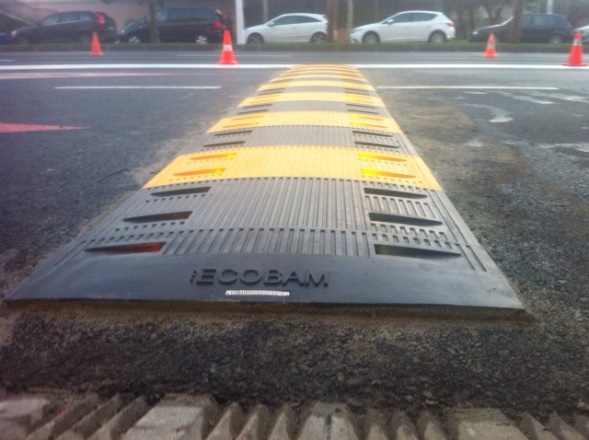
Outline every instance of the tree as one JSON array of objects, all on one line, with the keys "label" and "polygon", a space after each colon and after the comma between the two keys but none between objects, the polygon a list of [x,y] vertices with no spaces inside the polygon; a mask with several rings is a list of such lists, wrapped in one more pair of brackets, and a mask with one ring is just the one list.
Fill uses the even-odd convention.
[{"label": "tree", "polygon": [[[451,16],[454,12],[457,17],[457,35],[460,35],[466,38],[471,33],[475,26],[475,12],[477,8],[481,6],[481,0],[443,0],[443,9],[447,16]],[[465,16],[467,17],[468,23],[465,22]]]},{"label": "tree", "polygon": [[149,0],[149,6],[150,28],[150,43],[159,43],[160,41],[159,28],[157,20],[157,0]]},{"label": "tree", "polygon": [[263,5],[263,21],[264,23],[268,21],[269,19],[268,0],[264,0],[262,1]]},{"label": "tree", "polygon": [[519,43],[521,35],[521,26],[522,16],[524,4],[524,0],[515,0],[515,3],[513,11],[513,19],[511,25],[510,35],[509,42],[513,44]]},{"label": "tree", "polygon": [[491,25],[499,23],[502,17],[503,8],[506,4],[511,2],[508,0],[481,0],[481,5],[487,13]]},{"label": "tree", "polygon": [[353,0],[347,0],[347,16],[346,25],[348,32],[348,36],[353,27],[353,24],[354,19],[353,8],[354,10]]},{"label": "tree", "polygon": [[334,41],[335,27],[336,22],[337,18],[337,0],[327,0],[326,9],[326,15],[328,20],[327,37],[327,41],[332,42]]}]

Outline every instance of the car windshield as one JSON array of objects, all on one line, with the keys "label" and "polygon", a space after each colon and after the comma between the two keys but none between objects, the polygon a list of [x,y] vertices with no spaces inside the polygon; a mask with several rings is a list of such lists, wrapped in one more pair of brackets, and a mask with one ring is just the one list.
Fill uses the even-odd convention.
[{"label": "car windshield", "polygon": [[57,15],[52,15],[48,17],[47,17],[38,23],[40,25],[45,26],[55,24],[57,24],[59,20],[59,16]]}]

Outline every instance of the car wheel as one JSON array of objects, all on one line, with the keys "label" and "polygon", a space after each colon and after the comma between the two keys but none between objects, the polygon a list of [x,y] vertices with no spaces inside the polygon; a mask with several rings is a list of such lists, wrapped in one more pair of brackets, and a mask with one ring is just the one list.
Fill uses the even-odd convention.
[{"label": "car wheel", "polygon": [[248,37],[247,42],[249,44],[259,44],[264,43],[264,38],[259,34],[255,33],[253,34],[252,34]]},{"label": "car wheel", "polygon": [[430,43],[442,43],[446,42],[446,37],[444,33],[442,32],[436,31],[430,35],[429,40]]},{"label": "car wheel", "polygon": [[207,44],[209,43],[209,39],[207,35],[203,33],[200,33],[196,35],[195,39],[195,43],[198,44]]},{"label": "car wheel", "polygon": [[367,43],[372,44],[381,42],[379,37],[376,33],[372,32],[369,32],[363,36],[362,41],[363,43]]},{"label": "car wheel", "polygon": [[321,32],[316,32],[318,33],[313,34],[311,38],[311,42],[314,43],[318,43],[323,42],[326,40],[326,36],[325,34]]},{"label": "car wheel", "polygon": [[90,44],[92,40],[92,36],[89,34],[85,33],[78,35],[78,42],[81,43],[86,44]]},{"label": "car wheel", "polygon": [[562,36],[562,35],[557,34],[550,36],[549,43],[552,44],[560,44],[564,43],[564,39]]}]

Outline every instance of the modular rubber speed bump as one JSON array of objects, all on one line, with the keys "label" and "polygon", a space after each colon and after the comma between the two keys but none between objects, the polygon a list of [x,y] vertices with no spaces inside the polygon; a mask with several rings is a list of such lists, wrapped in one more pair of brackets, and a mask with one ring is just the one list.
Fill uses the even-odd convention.
[{"label": "modular rubber speed bump", "polygon": [[522,306],[513,289],[464,223],[434,177],[369,84],[351,66],[297,66],[259,89],[259,94],[245,99],[230,115],[211,126],[192,153],[179,156],[80,240],[76,240],[11,294],[9,300],[52,299],[107,299],[196,301],[219,305],[244,303],[379,306],[457,306],[521,310]]},{"label": "modular rubber speed bump", "polygon": [[299,177],[343,179],[392,182],[432,189],[440,189],[439,185],[421,158],[397,153],[385,153],[378,151],[315,146],[275,146],[271,147],[254,147],[246,149],[216,150],[214,154],[206,152],[180,156],[148,183],[145,188],[199,181],[224,179]]},{"label": "modular rubber speed bump", "polygon": [[240,107],[249,107],[267,104],[273,104],[281,102],[291,102],[300,101],[307,102],[311,101],[326,102],[342,102],[354,105],[385,107],[380,97],[366,96],[348,93],[312,92],[294,92],[292,93],[277,93],[251,97],[246,99],[239,104]]},{"label": "modular rubber speed bump", "polygon": [[260,87],[257,91],[272,91],[276,89],[313,87],[320,88],[329,88],[342,87],[346,89],[360,91],[374,91],[374,88],[370,85],[357,82],[348,81],[344,79],[340,80],[332,80],[286,80],[269,83]]},{"label": "modular rubber speed bump", "polygon": [[308,111],[292,111],[290,112],[274,112],[256,113],[245,115],[240,115],[224,119],[220,121],[211,128],[207,133],[212,133],[229,130],[235,130],[247,128],[255,128],[265,126],[272,126],[276,127],[297,125],[304,126],[316,126],[347,127],[390,132],[395,133],[402,133],[394,119],[378,115],[369,115],[361,113],[343,112]]}]

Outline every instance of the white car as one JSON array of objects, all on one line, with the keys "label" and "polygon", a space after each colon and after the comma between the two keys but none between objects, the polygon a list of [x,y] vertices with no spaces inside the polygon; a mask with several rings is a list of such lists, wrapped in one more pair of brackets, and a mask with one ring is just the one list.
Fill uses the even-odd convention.
[{"label": "white car", "polygon": [[261,25],[250,27],[245,30],[246,43],[283,42],[321,42],[325,40],[327,33],[327,19],[324,15],[305,13],[292,13],[281,15]]},{"label": "white car", "polygon": [[575,32],[580,32],[582,35],[582,42],[585,43],[589,43],[589,25],[585,26],[575,29]]},{"label": "white car", "polygon": [[354,43],[371,43],[405,41],[419,41],[437,43],[444,42],[455,38],[455,29],[454,24],[447,16],[440,12],[430,11],[405,11],[396,14],[378,23],[364,25],[353,29],[350,33],[350,41]]}]

